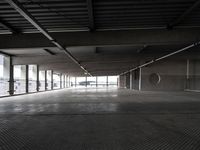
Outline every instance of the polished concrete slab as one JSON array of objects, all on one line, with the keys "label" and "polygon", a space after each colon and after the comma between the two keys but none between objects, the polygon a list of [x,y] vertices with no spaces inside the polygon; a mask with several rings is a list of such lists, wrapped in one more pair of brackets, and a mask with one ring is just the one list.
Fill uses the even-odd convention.
[{"label": "polished concrete slab", "polygon": [[200,150],[200,93],[188,92],[142,92],[111,88],[107,89],[101,88],[97,89],[85,88],[80,88],[76,89],[67,89],[27,95],[10,97],[0,99],[0,150],[72,150],[156,150]]}]

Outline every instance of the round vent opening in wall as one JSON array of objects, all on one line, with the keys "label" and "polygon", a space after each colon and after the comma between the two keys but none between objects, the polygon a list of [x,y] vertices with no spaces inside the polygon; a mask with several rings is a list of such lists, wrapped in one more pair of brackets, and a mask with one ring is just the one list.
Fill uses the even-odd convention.
[{"label": "round vent opening in wall", "polygon": [[149,82],[153,85],[158,85],[160,83],[161,79],[160,75],[157,73],[152,73],[149,77]]}]

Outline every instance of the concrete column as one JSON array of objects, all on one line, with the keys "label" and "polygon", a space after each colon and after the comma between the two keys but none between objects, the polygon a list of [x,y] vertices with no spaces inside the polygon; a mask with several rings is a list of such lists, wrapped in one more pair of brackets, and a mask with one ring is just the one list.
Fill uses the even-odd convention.
[{"label": "concrete column", "polygon": [[142,87],[142,68],[139,68],[139,91],[141,91]]},{"label": "concrete column", "polygon": [[118,85],[121,89],[122,87],[122,75],[119,75],[119,81]]},{"label": "concrete column", "polygon": [[98,77],[96,75],[96,87],[98,87]]},{"label": "concrete column", "polygon": [[67,86],[69,89],[70,85],[70,77],[71,76],[67,75]]},{"label": "concrete column", "polygon": [[12,95],[14,94],[14,70],[12,61],[12,57],[10,57],[10,65],[9,70],[10,68],[9,75],[9,94]]},{"label": "concrete column", "polygon": [[185,67],[187,67],[186,72],[186,89],[190,89],[189,85],[190,83],[190,60],[188,58],[187,62],[187,66]]},{"label": "concrete column", "polygon": [[117,87],[120,87],[119,82],[120,84],[119,80],[120,81],[118,76],[117,81]]},{"label": "concrete column", "polygon": [[75,77],[75,86],[76,88],[77,77]]},{"label": "concrete column", "polygon": [[63,88],[62,85],[62,81],[63,83],[62,78],[62,74],[60,74],[60,86],[61,90]]},{"label": "concrete column", "polygon": [[45,80],[45,92],[47,89],[47,70],[45,70],[45,76],[44,74]]},{"label": "concrete column", "polygon": [[66,75],[63,75],[63,88],[66,88]]},{"label": "concrete column", "polygon": [[133,82],[132,78],[133,80],[132,72],[131,70],[130,75],[130,88],[132,91],[133,87],[132,84],[133,86]]},{"label": "concrete column", "polygon": [[67,79],[68,83],[68,87],[70,88],[70,78],[69,74]]},{"label": "concrete column", "polygon": [[68,89],[69,85],[69,77],[70,76],[66,75],[66,86]]},{"label": "concrete column", "polygon": [[39,86],[40,82],[39,79],[40,81],[39,72],[39,65],[35,66],[37,67],[36,70],[36,90],[38,93],[39,90]]},{"label": "concrete column", "polygon": [[85,85],[87,88],[87,76],[85,77],[86,85]]},{"label": "concrete column", "polygon": [[106,76],[106,85],[108,88],[108,76]]},{"label": "concrete column", "polygon": [[53,90],[53,83],[54,85],[53,78],[53,70],[51,70],[51,90]]},{"label": "concrete column", "polygon": [[[26,78],[25,76],[26,86],[26,93],[30,92],[29,91],[29,67],[30,66],[26,65],[25,70],[26,73],[25,74]],[[23,70],[21,71],[23,72]],[[24,73],[22,73],[22,74],[23,74]]]},{"label": "concrete column", "polygon": [[124,79],[124,88],[127,88],[126,83],[126,75],[127,74],[123,75]]},{"label": "concrete column", "polygon": [[69,87],[71,87],[71,79],[69,75]]}]

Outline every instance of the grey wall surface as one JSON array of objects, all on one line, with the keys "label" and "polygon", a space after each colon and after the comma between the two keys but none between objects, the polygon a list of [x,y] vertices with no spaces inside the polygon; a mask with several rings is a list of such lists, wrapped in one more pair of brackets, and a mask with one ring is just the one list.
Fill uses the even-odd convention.
[{"label": "grey wall surface", "polygon": [[189,60],[189,76],[188,83],[189,81],[188,85],[188,89],[193,90],[200,90],[200,61],[198,60]]},{"label": "grey wall surface", "polygon": [[[189,60],[189,76],[187,80],[187,60],[166,60],[158,63],[155,63],[146,67],[143,67],[141,73],[141,90],[146,91],[183,91],[187,89],[192,90],[200,90],[200,61],[198,60]],[[140,77],[140,73],[139,68],[138,70],[132,71],[132,89],[135,90],[139,90],[139,86],[140,82],[139,77]],[[120,76],[120,87],[122,88],[126,88],[130,89],[130,73],[125,74],[127,75]],[[153,80],[151,74],[156,74],[160,76],[160,81],[157,85],[156,83],[158,82],[151,82],[154,81],[154,77]]]},{"label": "grey wall surface", "polygon": [[[146,67],[143,67],[141,73],[141,90],[146,91],[183,91],[186,89],[186,85],[187,79],[186,80],[187,66],[187,61],[185,60],[173,60],[175,61],[170,60],[166,60],[158,63],[153,64]],[[139,69],[132,72],[132,86],[134,90],[139,90],[139,86],[140,82],[139,77]],[[197,89],[200,84],[195,81],[199,79],[195,75],[195,79],[191,82],[191,86],[196,89]],[[130,86],[130,73],[126,74],[126,85],[125,85],[128,89]],[[151,82],[154,81],[154,77],[153,80],[151,74],[155,74],[159,75],[160,79],[158,84],[155,84],[158,82]],[[197,74],[197,70],[198,71],[200,71],[196,69],[199,67],[196,67],[195,70],[196,72],[193,74]],[[200,67],[200,64],[195,64]],[[199,84],[197,85],[193,84],[195,83]],[[121,85],[123,84],[122,82]]]},{"label": "grey wall surface", "polygon": [[[186,61],[166,61],[168,60],[164,61],[142,68],[142,78],[141,89],[144,90],[164,91],[182,91],[185,89],[186,85]],[[160,77],[160,82],[157,84],[153,82],[152,83],[151,75],[157,73]]]}]

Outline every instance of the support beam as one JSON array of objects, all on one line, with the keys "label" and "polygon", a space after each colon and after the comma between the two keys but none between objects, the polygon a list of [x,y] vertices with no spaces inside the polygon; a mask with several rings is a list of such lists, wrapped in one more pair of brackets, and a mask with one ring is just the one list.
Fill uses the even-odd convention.
[{"label": "support beam", "polygon": [[49,41],[60,49],[60,50],[64,51],[67,56],[75,63],[85,72],[89,75],[91,76],[91,75],[80,63],[65,47],[58,42],[57,41],[57,40],[51,36],[45,28],[32,16],[17,0],[4,0],[6,1],[17,11],[27,20],[41,32]]},{"label": "support beam", "polygon": [[64,88],[62,86],[62,81],[63,83],[62,78],[62,73],[60,73],[60,89]]},{"label": "support beam", "polygon": [[191,60],[187,59],[186,68],[186,87],[184,88],[189,89],[190,88],[189,83],[190,85],[190,61]]},{"label": "support beam", "polygon": [[126,75],[127,74],[123,75],[124,79],[124,88],[127,88],[126,81]]},{"label": "support beam", "polygon": [[182,22],[180,21],[182,21],[195,9],[200,5],[200,0],[196,0],[196,2],[190,7],[180,16],[172,22],[169,24],[168,24],[167,28],[170,29],[171,29],[175,26],[176,26]]},{"label": "support beam", "polygon": [[51,55],[56,55],[56,53],[55,53],[50,50],[45,48],[44,50],[43,48],[44,51]]},{"label": "support beam", "polygon": [[94,16],[93,8],[93,4],[92,0],[87,0],[88,16],[89,16],[89,25],[90,31],[94,31],[95,29]]},{"label": "support beam", "polygon": [[132,87],[133,83],[131,82],[133,82],[132,78],[133,79],[132,73],[133,73],[131,70],[130,75],[130,90],[132,90],[134,88]]},{"label": "support beam", "polygon": [[53,83],[54,85],[53,79],[53,75],[54,71],[52,69],[51,71],[51,89],[52,91],[54,86]]},{"label": "support beam", "polygon": [[45,70],[45,91],[47,91],[47,70]]},{"label": "support beam", "polygon": [[69,89],[71,86],[71,77],[69,75]]},{"label": "support beam", "polygon": [[143,90],[142,89],[142,68],[139,68],[139,91]]},{"label": "support beam", "polygon": [[20,32],[18,30],[14,28],[6,22],[1,19],[0,20],[0,26],[5,27],[3,28],[7,29],[14,34],[16,34]]},{"label": "support beam", "polygon": [[86,75],[85,80],[86,84],[85,85],[87,88],[87,77]]},{"label": "support beam", "polygon": [[39,65],[37,65],[37,71],[36,76],[37,74],[36,81],[36,91],[38,92],[40,89],[40,83],[39,70]]},{"label": "support beam", "polygon": [[[67,47],[86,46],[111,46],[130,45],[137,46],[150,45],[148,46],[155,45],[161,45],[186,44],[191,43],[195,41],[200,38],[200,29],[196,28],[191,29],[187,29],[165,30],[161,29],[137,30],[125,30],[111,31],[107,31],[85,32],[86,31],[75,32],[52,33],[50,34],[57,39],[61,45],[67,45]],[[38,48],[55,47],[55,45],[53,44],[40,33],[27,33],[25,34],[19,34],[14,36],[12,35],[6,35],[4,34],[0,35],[0,39],[1,43],[0,45],[0,49],[23,48]]]},{"label": "support beam", "polygon": [[9,76],[10,74],[9,79],[9,93],[11,96],[14,95],[14,67],[12,63],[12,57],[10,57],[10,69]]},{"label": "support beam", "polygon": [[108,76],[106,76],[106,85],[108,88]]},{"label": "support beam", "polygon": [[66,75],[64,75],[63,78],[63,88],[66,88]]},{"label": "support beam", "polygon": [[98,77],[96,75],[96,87],[98,87]]},{"label": "support beam", "polygon": [[29,67],[30,66],[26,65],[26,70],[25,68],[26,72],[26,78],[25,80],[26,84],[25,82],[26,86],[26,93],[29,93]]}]

